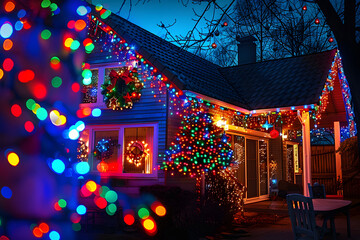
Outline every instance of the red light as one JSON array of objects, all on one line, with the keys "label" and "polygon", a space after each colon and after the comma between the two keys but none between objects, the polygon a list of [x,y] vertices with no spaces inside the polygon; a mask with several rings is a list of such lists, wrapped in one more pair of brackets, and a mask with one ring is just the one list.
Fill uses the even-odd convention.
[{"label": "red light", "polygon": [[57,211],[61,211],[62,209],[59,205],[57,201],[54,205],[54,209]]},{"label": "red light", "polygon": [[11,71],[14,65],[14,63],[10,58],[6,58],[3,63],[3,69],[6,71]]},{"label": "red light", "polygon": [[46,88],[43,84],[39,83],[38,84],[37,83],[33,89],[33,92],[34,96],[38,99],[42,99],[46,97],[47,93],[47,89]]},{"label": "red light", "polygon": [[215,44],[214,42],[211,46],[213,47],[211,48],[216,48],[217,46],[216,42]]},{"label": "red light", "polygon": [[86,185],[83,185],[80,191],[80,195],[83,197],[87,197],[91,196],[92,192],[91,192],[87,189]]},{"label": "red light", "polygon": [[76,213],[72,213],[70,217],[70,220],[74,223],[79,223],[81,219],[81,216]]},{"label": "red light", "polygon": [[328,41],[329,41],[331,44],[334,40],[331,36]]},{"label": "red light", "polygon": [[105,198],[99,197],[95,197],[94,201],[97,206],[101,209],[102,209],[106,208],[107,204],[107,202]]},{"label": "red light", "polygon": [[83,41],[83,45],[86,46],[87,46],[87,45],[92,43],[92,40],[89,38],[87,38]]},{"label": "red light", "polygon": [[41,231],[39,227],[35,227],[33,230],[33,235],[38,238],[41,238],[43,236],[43,232]]},{"label": "red light", "polygon": [[5,10],[6,12],[10,12],[14,10],[15,6],[15,5],[12,1],[8,1],[5,5]]},{"label": "red light", "polygon": [[85,21],[80,19],[81,20],[78,20],[76,21],[74,27],[75,25],[75,30],[77,31],[81,31],[86,27],[86,23]]},{"label": "red light", "polygon": [[18,75],[18,78],[20,82],[25,83],[30,81],[34,79],[35,75],[33,71],[31,70],[23,70],[25,71],[21,71]]},{"label": "red light", "polygon": [[317,18],[316,20],[315,18],[315,24],[319,24],[320,22],[321,21]]},{"label": "red light", "polygon": [[75,26],[75,21],[74,20],[70,20],[67,25],[67,26],[69,29],[73,29]]},{"label": "red light", "polygon": [[101,162],[97,164],[97,170],[100,172],[107,172],[109,168],[108,164],[106,162],[102,161]]},{"label": "red light", "polygon": [[302,10],[303,9],[305,12],[307,10],[307,6],[303,6]]},{"label": "red light", "polygon": [[40,223],[42,224],[39,224],[39,228],[41,231],[41,232],[45,233],[49,232],[49,228],[48,224],[44,223]]},{"label": "red light", "polygon": [[9,238],[4,235],[0,237],[0,240],[9,240]]},{"label": "red light", "polygon": [[135,221],[135,219],[133,215],[129,214],[127,214],[126,216],[125,214],[124,221],[127,225],[132,225]]},{"label": "red light", "polygon": [[18,117],[22,114],[22,110],[20,106],[17,104],[13,104],[15,105],[12,105],[11,109],[11,113],[16,117]]},{"label": "red light", "polygon": [[90,69],[90,64],[88,63],[83,63],[82,66],[82,70],[86,69]]},{"label": "red light", "polygon": [[79,92],[80,91],[80,87],[79,83],[73,83],[71,87],[73,92]]},{"label": "red light", "polygon": [[228,24],[229,23],[225,22],[224,21],[223,26],[228,26]]}]

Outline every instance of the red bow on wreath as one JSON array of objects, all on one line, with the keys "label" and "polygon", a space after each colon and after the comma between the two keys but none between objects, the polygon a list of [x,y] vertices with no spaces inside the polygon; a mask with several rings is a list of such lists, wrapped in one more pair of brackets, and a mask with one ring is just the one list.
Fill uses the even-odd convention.
[{"label": "red bow on wreath", "polygon": [[111,84],[107,87],[107,90],[112,90],[115,86],[118,80],[120,79],[124,80],[126,85],[133,80],[130,76],[130,73],[128,69],[125,69],[125,70],[121,75],[114,70],[111,70],[110,74],[109,75]]}]

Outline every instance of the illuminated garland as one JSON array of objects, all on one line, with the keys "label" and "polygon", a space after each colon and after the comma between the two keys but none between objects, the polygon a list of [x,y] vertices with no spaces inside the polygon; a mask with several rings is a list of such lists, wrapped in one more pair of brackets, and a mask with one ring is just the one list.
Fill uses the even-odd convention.
[{"label": "illuminated garland", "polygon": [[104,97],[104,101],[108,108],[114,109],[132,108],[133,102],[139,100],[141,96],[140,92],[144,85],[138,78],[137,68],[134,68],[130,71],[125,67],[118,72],[113,70],[109,73],[108,80],[101,86],[102,90],[102,94]]},{"label": "illuminated garland", "polygon": [[125,156],[126,154],[126,159],[129,163],[133,164],[137,167],[139,167],[145,159],[150,153],[150,148],[149,150],[148,145],[145,141],[139,142],[141,141],[131,141],[128,145],[126,151]]},{"label": "illuminated garland", "polygon": [[205,113],[199,109],[190,109],[191,113],[190,115],[184,117],[180,130],[177,134],[177,143],[172,143],[172,145],[166,153],[168,160],[163,163],[162,169],[168,170],[174,172],[179,172],[185,175],[193,176],[198,176],[209,171],[214,173],[227,167],[232,160],[232,154],[233,152],[226,136],[222,128],[220,128],[213,124],[212,118],[209,114]]},{"label": "illuminated garland", "polygon": [[103,161],[111,157],[114,151],[115,143],[111,138],[106,138],[108,139],[103,138],[97,142],[97,145],[95,146],[94,155],[96,157],[100,160]]},{"label": "illuminated garland", "polygon": [[86,144],[86,142],[85,142],[80,139],[78,140],[77,155],[77,159],[80,161],[87,161],[88,159],[88,148]]}]

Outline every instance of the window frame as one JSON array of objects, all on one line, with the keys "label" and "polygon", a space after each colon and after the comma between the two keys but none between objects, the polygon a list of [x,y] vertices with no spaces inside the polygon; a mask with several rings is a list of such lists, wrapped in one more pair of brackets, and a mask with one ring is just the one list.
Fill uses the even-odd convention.
[{"label": "window frame", "polygon": [[[128,124],[124,123],[124,124],[98,125],[87,125],[85,130],[89,130],[89,156],[88,160],[90,167],[90,172],[94,174],[98,174],[102,177],[106,178],[111,177],[131,179],[132,178],[157,178],[158,174],[157,160],[158,158],[158,123],[140,123]],[[123,173],[123,161],[125,161],[124,156],[125,149],[124,144],[125,140],[124,133],[124,128],[137,128],[141,127],[153,127],[152,167],[152,174],[138,173]],[[94,157],[92,153],[95,146],[95,141],[94,137],[96,131],[119,131],[118,142],[120,145],[117,158],[119,169],[117,172],[108,172],[102,173],[98,172],[94,166]]]}]

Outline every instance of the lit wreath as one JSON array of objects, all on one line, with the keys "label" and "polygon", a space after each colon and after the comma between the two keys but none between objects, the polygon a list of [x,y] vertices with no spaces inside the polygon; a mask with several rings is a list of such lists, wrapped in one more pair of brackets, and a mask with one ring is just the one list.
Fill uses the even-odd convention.
[{"label": "lit wreath", "polygon": [[150,152],[150,149],[148,148],[148,144],[143,141],[142,142],[138,141],[132,141],[128,144],[126,154],[126,159],[129,163],[133,164],[137,167],[139,167],[142,163],[146,156],[148,156]]}]

